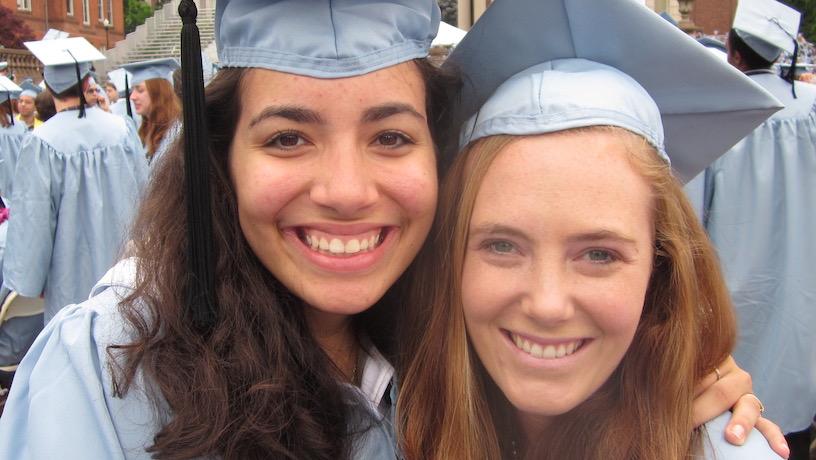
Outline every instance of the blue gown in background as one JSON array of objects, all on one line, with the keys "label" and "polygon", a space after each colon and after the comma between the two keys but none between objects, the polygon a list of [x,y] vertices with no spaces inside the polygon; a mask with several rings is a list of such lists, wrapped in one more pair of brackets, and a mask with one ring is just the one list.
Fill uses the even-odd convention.
[{"label": "blue gown in background", "polygon": [[6,285],[23,296],[34,297],[45,294],[45,322],[49,321],[62,307],[85,300],[97,280],[111,267],[122,252],[125,235],[137,208],[148,171],[144,151],[132,125],[121,118],[96,108],[89,108],[85,118],[79,118],[76,110],[60,112],[31,134],[22,145],[12,196],[14,207],[11,212],[3,271]]},{"label": "blue gown in background", "polygon": [[132,117],[127,114],[127,107],[125,104],[126,98],[120,97],[117,101],[110,105],[111,114],[112,113],[119,116],[131,121],[135,126],[137,130],[141,125],[141,116],[136,113],[135,109],[131,102],[131,110],[133,115]]},{"label": "blue gown in background", "polygon": [[11,195],[11,186],[18,157],[22,141],[28,134],[26,127],[23,123],[15,122],[16,123],[5,128],[0,127],[0,195],[5,203],[6,207],[10,207],[8,201]]},{"label": "blue gown in background", "polygon": [[710,166],[706,173],[706,227],[719,255],[738,318],[739,336],[734,356],[740,366],[752,375],[754,390],[767,409],[765,415],[779,425],[785,433],[808,429],[816,410],[816,235],[816,86],[796,83],[797,98],[793,99],[790,83],[767,71],[748,75],[785,104],[785,109],[777,113]]}]

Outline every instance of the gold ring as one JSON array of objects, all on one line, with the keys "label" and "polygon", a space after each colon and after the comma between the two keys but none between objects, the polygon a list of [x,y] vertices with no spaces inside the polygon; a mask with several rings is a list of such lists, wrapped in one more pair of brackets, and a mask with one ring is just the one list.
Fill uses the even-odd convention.
[{"label": "gold ring", "polygon": [[750,396],[757,401],[758,405],[759,403],[759,409],[761,415],[765,412],[765,408],[762,402],[761,401],[755,394],[751,393],[747,393],[742,396]]},{"label": "gold ring", "polygon": [[714,371],[716,375],[716,381],[718,381],[720,380],[722,376],[721,373],[717,367],[716,368],[715,366]]}]

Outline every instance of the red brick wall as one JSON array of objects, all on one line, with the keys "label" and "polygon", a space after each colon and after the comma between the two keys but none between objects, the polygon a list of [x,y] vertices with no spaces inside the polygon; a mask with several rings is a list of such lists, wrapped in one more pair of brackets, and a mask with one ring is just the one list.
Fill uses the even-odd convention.
[{"label": "red brick wall", "polygon": [[[89,0],[90,24],[83,24],[82,0],[73,0],[74,16],[67,16],[67,0],[31,0],[31,11],[18,10],[16,0],[0,0],[0,4],[10,9],[32,29],[36,39],[40,39],[49,28],[59,29],[70,33],[70,36],[82,36],[99,48],[104,48],[106,44],[106,35],[104,27],[98,18],[98,2],[103,2],[106,18],[108,14],[108,0]],[[123,2],[119,0],[113,0],[113,26],[108,32],[108,43],[111,48],[117,41],[124,38],[124,19]],[[46,24],[45,5],[48,5],[48,28]]]},{"label": "red brick wall", "polygon": [[737,0],[695,0],[692,13],[692,21],[707,34],[713,34],[716,32],[720,34],[725,34],[730,29],[734,13],[736,10]]}]

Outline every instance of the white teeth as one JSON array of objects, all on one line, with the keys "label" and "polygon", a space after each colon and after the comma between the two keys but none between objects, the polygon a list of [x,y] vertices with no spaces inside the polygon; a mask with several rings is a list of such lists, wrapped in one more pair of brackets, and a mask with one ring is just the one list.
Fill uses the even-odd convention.
[{"label": "white teeth", "polygon": [[346,253],[356,253],[360,251],[360,244],[358,240],[354,239],[351,239],[353,240],[349,240],[345,245],[345,249],[344,247]]},{"label": "white teeth", "polygon": [[574,353],[584,343],[581,340],[565,344],[553,345],[543,345],[529,341],[515,334],[510,335],[517,348],[538,359],[556,359],[565,357]]},{"label": "white teeth", "polygon": [[334,254],[339,254],[345,252],[345,246],[342,241],[336,238],[335,238],[330,241],[329,246],[329,252],[333,253]]},{"label": "white teeth", "polygon": [[304,235],[303,242],[313,250],[317,250],[337,255],[342,254],[354,254],[365,251],[374,250],[378,245],[380,241],[380,234],[378,233],[366,238],[355,238],[344,241],[339,238],[329,238],[321,237],[308,234]]}]

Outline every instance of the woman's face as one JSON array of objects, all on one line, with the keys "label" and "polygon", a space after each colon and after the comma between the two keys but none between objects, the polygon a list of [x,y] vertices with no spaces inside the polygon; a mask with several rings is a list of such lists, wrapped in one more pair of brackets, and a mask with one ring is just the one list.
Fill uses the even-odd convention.
[{"label": "woman's face", "polygon": [[653,254],[653,223],[650,187],[629,163],[623,141],[616,133],[598,132],[575,132],[527,137],[511,143],[493,160],[478,193],[471,221],[462,278],[462,302],[470,340],[490,376],[515,407],[525,427],[541,427],[551,417],[572,410],[602,386],[621,361],[632,340],[638,324],[651,271]]},{"label": "woman's face", "polygon": [[111,103],[116,102],[118,98],[118,94],[117,90],[114,86],[108,85],[106,85],[105,88],[108,98]]},{"label": "woman's face", "polygon": [[149,114],[151,102],[150,96],[145,83],[141,82],[133,87],[131,92],[130,99],[133,102],[136,113],[142,116],[146,116]]},{"label": "woman's face", "polygon": [[434,149],[427,122],[423,79],[414,64],[409,62],[357,77],[338,79],[318,79],[259,69],[249,70],[242,81],[241,112],[230,151],[230,172],[237,196],[239,221],[247,241],[266,268],[290,290],[317,311],[341,316],[356,314],[372,306],[407,268],[425,239],[433,218],[438,193]]}]

